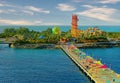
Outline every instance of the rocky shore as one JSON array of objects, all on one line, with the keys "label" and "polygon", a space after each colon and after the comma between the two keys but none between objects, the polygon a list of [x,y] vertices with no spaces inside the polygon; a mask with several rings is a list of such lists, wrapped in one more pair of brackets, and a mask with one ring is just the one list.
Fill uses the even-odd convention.
[{"label": "rocky shore", "polygon": [[14,48],[28,48],[33,49],[42,48],[40,49],[45,48],[49,48],[47,49],[54,48],[58,48],[53,44],[25,44],[15,43],[10,45],[9,46],[9,47]]},{"label": "rocky shore", "polygon": [[74,44],[78,47],[81,48],[98,48],[101,47],[99,48],[104,47],[102,48],[107,47],[119,47],[120,46],[120,42],[98,42],[94,43],[84,43]]},{"label": "rocky shore", "polygon": [[[9,47],[14,48],[30,48],[35,49],[40,48],[40,49],[44,48],[53,49],[51,48],[55,49],[53,48],[59,48],[60,46],[60,44],[39,44],[41,43],[37,44],[29,44],[21,43],[23,44],[19,43],[12,43],[14,44],[10,44]],[[94,43],[83,43],[73,44],[76,46],[80,48],[95,48],[104,47],[102,48],[107,47],[119,47],[120,46],[120,42],[98,42]]]}]

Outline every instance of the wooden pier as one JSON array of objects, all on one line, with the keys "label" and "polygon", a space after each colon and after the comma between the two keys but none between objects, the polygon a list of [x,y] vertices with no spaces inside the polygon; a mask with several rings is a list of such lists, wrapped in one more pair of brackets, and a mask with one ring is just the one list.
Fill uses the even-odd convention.
[{"label": "wooden pier", "polygon": [[[102,69],[92,65],[95,63],[86,62],[87,58],[87,57],[82,58],[84,59],[80,59],[81,57],[75,54],[71,51],[67,45],[62,45],[60,46],[63,51],[70,57],[70,60],[71,58],[73,62],[76,63],[79,68],[85,73],[87,77],[91,79],[94,83],[120,83],[120,75],[116,73],[112,70],[109,68]],[[96,60],[89,56],[89,58],[93,59],[91,60],[95,62]],[[103,65],[102,63],[101,65]]]}]

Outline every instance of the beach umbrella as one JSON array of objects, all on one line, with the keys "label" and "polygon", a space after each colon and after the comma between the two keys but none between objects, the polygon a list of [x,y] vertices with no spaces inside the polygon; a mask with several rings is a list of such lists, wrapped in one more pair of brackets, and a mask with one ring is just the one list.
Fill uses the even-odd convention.
[{"label": "beach umbrella", "polygon": [[98,68],[104,68],[102,69],[108,68],[105,64],[100,67]]},{"label": "beach umbrella", "polygon": [[89,56],[85,56],[89,59],[91,59],[93,58]]},{"label": "beach umbrella", "polygon": [[76,50],[73,52],[80,53],[80,51],[78,50]]},{"label": "beach umbrella", "polygon": [[95,65],[96,64],[102,65],[101,61],[94,61]]},{"label": "beach umbrella", "polygon": [[79,54],[80,52],[80,50],[78,49],[73,49],[73,52]]},{"label": "beach umbrella", "polygon": [[75,46],[74,45],[70,45],[70,47],[74,47],[75,49]]},{"label": "beach umbrella", "polygon": [[70,49],[74,49],[77,48],[73,45],[70,45],[69,47]]},{"label": "beach umbrella", "polygon": [[91,63],[92,62],[94,61],[91,59],[86,59],[86,61]]}]

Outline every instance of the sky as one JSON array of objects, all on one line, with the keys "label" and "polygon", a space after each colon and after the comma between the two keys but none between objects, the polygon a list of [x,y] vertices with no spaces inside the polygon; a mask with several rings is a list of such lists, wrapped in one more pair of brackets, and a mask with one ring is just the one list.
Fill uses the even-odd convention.
[{"label": "sky", "polygon": [[74,13],[75,14],[78,16],[79,20],[78,24],[81,25],[120,25],[120,0],[0,0],[0,25],[71,25],[71,17]]}]

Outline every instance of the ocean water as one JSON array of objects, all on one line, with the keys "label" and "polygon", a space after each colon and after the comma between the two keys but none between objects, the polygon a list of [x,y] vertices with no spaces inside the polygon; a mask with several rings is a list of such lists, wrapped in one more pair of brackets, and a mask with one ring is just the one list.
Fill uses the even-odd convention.
[{"label": "ocean water", "polygon": [[120,74],[120,47],[115,47],[111,48],[90,48],[82,49],[84,52],[96,59],[101,61],[104,65],[105,64],[110,68],[116,72]]},{"label": "ocean water", "polygon": [[[9,48],[7,44],[5,45],[0,45],[0,83],[92,83],[79,69],[67,56],[62,50],[58,49],[21,49],[17,49]],[[104,63],[109,67],[115,71],[115,72],[120,73],[120,53],[120,49],[119,47],[116,47],[112,48],[93,48],[81,49],[89,55],[93,55],[91,56],[99,60],[101,57],[102,63]],[[112,64],[111,66],[109,65]]]},{"label": "ocean water", "polygon": [[[55,26],[0,26],[0,33],[3,32],[4,29],[7,28],[14,28],[25,27],[30,29],[31,30],[39,31],[43,31],[47,29],[48,28],[52,28]],[[78,28],[82,30],[84,30],[90,27],[97,27],[102,30],[108,32],[120,32],[120,26],[79,26]],[[69,31],[71,27],[72,26],[57,26],[60,27],[61,30],[64,31]]]},{"label": "ocean water", "polygon": [[[85,76],[73,62],[69,59],[65,53],[58,49],[51,49],[53,50],[45,49],[17,49],[9,48],[7,44],[2,45],[1,43],[0,48],[0,83],[91,83],[89,79]],[[116,72],[120,74],[120,49],[119,47],[115,47],[113,48],[93,48],[81,49],[84,51],[89,55],[92,55],[95,59],[102,60],[102,63],[106,63],[105,64]],[[99,26],[100,29],[109,32],[120,32],[120,26]],[[40,31],[46,30],[48,27],[52,28],[54,26],[25,26],[31,30]],[[13,27],[19,28],[21,26],[0,26],[0,32],[4,32],[2,31],[6,28]],[[61,30],[64,31],[68,31],[70,28],[70,26],[60,26]],[[79,29],[85,30],[85,29],[89,27],[90,26],[79,26]]]},{"label": "ocean water", "polygon": [[8,45],[0,45],[0,83],[91,83],[87,77],[80,71],[79,70],[79,69],[67,56],[62,50],[56,49],[50,49],[52,50],[44,49],[16,49],[8,48]]}]

